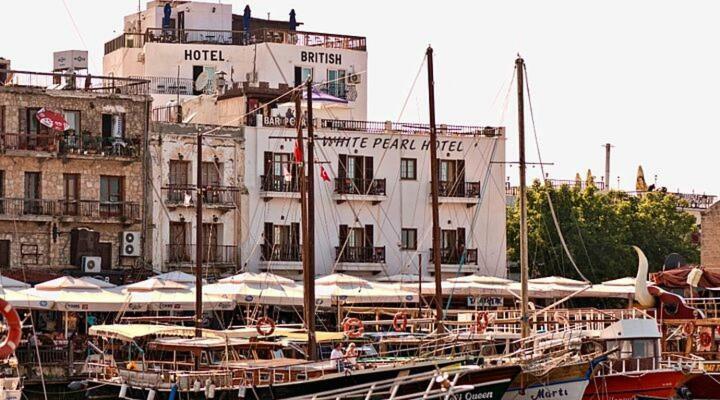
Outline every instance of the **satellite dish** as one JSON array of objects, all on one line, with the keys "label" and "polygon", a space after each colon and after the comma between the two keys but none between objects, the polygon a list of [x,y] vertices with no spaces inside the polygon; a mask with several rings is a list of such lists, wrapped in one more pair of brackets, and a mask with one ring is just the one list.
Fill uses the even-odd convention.
[{"label": "satellite dish", "polygon": [[663,265],[663,269],[666,270],[678,268],[686,265],[687,263],[684,257],[677,253],[672,253],[667,256]]},{"label": "satellite dish", "polygon": [[209,82],[209,78],[208,74],[204,71],[203,72],[199,74],[194,83],[196,92],[197,91],[204,91],[207,87]]}]

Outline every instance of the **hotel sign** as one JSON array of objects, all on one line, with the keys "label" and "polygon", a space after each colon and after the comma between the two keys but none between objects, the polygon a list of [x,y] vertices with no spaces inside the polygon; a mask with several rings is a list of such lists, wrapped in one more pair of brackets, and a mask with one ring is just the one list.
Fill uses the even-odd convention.
[{"label": "hotel sign", "polygon": [[301,51],[301,62],[315,63],[328,64],[334,64],[338,65],[342,64],[342,58],[341,54],[330,53],[317,51]]},{"label": "hotel sign", "polygon": [[226,61],[223,55],[222,50],[197,50],[185,49],[184,52],[184,59],[192,61]]},{"label": "hotel sign", "polygon": [[[316,139],[323,147],[353,148],[368,149],[381,149],[416,150],[425,151],[429,150],[430,140],[426,139],[412,138],[354,136],[356,137],[342,136],[317,136]],[[445,139],[437,140],[437,151],[458,152],[466,151],[463,141],[459,140]]]}]

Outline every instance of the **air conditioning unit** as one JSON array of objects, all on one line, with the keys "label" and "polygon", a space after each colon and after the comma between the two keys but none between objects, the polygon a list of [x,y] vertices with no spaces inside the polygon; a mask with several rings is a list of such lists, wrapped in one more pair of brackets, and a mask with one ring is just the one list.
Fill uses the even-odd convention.
[{"label": "air conditioning unit", "polygon": [[95,256],[83,256],[82,259],[82,268],[85,273],[100,273],[101,271],[102,258]]},{"label": "air conditioning unit", "polygon": [[141,251],[140,244],[140,232],[132,231],[126,231],[122,233],[121,256],[130,257],[136,257],[140,256]]},{"label": "air conditioning unit", "polygon": [[360,84],[361,82],[361,75],[359,74],[350,74],[347,76],[347,80],[348,84]]}]

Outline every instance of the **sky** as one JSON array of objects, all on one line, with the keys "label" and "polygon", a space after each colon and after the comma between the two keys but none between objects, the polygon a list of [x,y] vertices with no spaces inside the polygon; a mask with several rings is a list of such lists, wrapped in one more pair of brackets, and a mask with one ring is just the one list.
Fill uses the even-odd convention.
[{"label": "sky", "polygon": [[[716,177],[718,143],[714,114],[720,85],[719,16],[720,3],[709,1],[522,1],[514,0],[472,1],[410,1],[276,0],[268,1],[227,1],[239,15],[248,3],[255,17],[288,18],[289,10],[294,7],[303,30],[367,36],[368,53],[369,120],[428,121],[426,69],[412,86],[429,43],[434,48],[437,119],[438,123],[507,126],[507,161],[517,160],[517,116],[514,85],[510,86],[517,53],[525,59],[541,157],[551,178],[572,180],[578,171],[583,177],[590,168],[599,181],[604,172],[604,143],[612,143],[611,186],[633,190],[638,164],[643,166],[646,180],[674,191],[720,194],[720,178]],[[137,11],[137,0],[5,0],[0,18],[0,56],[11,59],[13,69],[50,71],[53,50],[89,49],[91,73],[100,73],[104,43],[121,33],[123,16]],[[539,161],[533,130],[528,116],[528,161]],[[517,182],[517,167],[506,169],[512,182]],[[531,179],[541,175],[538,167],[529,169]]]}]

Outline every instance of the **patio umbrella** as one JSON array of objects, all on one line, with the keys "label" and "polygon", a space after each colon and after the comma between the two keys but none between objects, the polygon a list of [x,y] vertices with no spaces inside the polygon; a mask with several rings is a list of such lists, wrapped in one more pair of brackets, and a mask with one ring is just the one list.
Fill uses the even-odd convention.
[{"label": "patio umbrella", "polygon": [[353,276],[339,273],[334,273],[315,280],[316,291],[318,298],[331,298],[333,302],[354,303],[394,303],[417,302],[418,298],[417,294],[387,284],[377,283],[373,283],[367,280]]},{"label": "patio umbrella", "polygon": [[31,285],[21,281],[4,276],[0,275],[0,287],[7,289],[26,289],[31,287]]},{"label": "patio umbrella", "polygon": [[57,131],[63,131],[68,130],[70,126],[67,122],[62,114],[45,108],[41,108],[36,114],[36,117],[40,124]]},{"label": "patio umbrella", "polygon": [[29,309],[50,310],[54,304],[52,301],[43,299],[39,297],[24,293],[18,290],[3,287],[0,291],[0,297],[6,301],[15,308],[20,309]]},{"label": "patio umbrella", "polygon": [[[160,274],[153,277],[162,280],[166,281],[170,281],[183,284],[187,286],[193,286],[196,281],[195,275],[186,273],[181,271],[172,271],[166,273]],[[207,283],[206,282],[203,278],[203,283]]]},{"label": "patio umbrella", "polygon": [[20,291],[20,293],[31,295],[54,303],[53,309],[61,311],[80,312],[113,312],[122,310],[141,311],[145,309],[144,305],[129,303],[127,296],[104,289],[93,283],[77,278],[66,276],[36,285],[32,288]]},{"label": "patio umbrella", "polygon": [[224,283],[247,284],[283,285],[288,286],[297,286],[296,282],[288,278],[282,276],[267,272],[253,273],[255,272],[246,272],[221,279],[217,282]]},{"label": "patio umbrella", "polygon": [[[278,305],[303,305],[304,301],[303,293],[301,288],[296,286],[287,286],[276,284],[219,282],[204,287],[204,292],[213,295],[223,296],[231,299],[238,303],[247,304]],[[324,301],[320,303],[315,305],[323,305]]]},{"label": "patio umbrella", "polygon": [[[129,296],[130,301],[134,304],[142,304],[146,306],[148,310],[157,311],[190,311],[195,309],[196,293],[194,287],[178,282],[160,279],[155,276],[146,280],[116,288],[117,292]],[[235,303],[228,297],[203,293],[203,308],[207,310],[231,310],[235,307]]]}]

